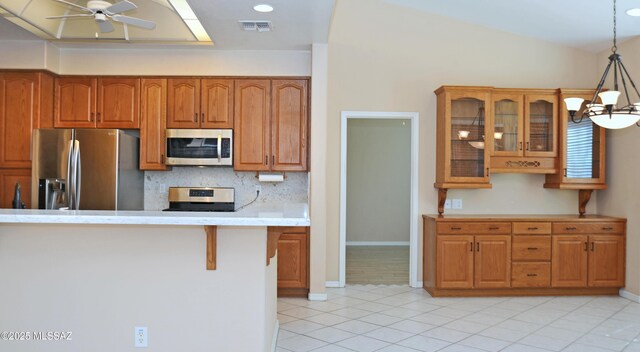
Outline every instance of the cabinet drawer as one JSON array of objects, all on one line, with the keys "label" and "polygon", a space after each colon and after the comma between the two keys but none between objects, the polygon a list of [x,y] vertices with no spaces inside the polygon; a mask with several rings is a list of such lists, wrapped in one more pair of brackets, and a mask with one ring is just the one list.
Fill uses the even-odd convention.
[{"label": "cabinet drawer", "polygon": [[551,234],[551,222],[513,222],[513,234]]},{"label": "cabinet drawer", "polygon": [[511,234],[511,222],[496,222],[492,223],[488,222],[449,222],[445,223],[437,223],[437,233],[440,234]]},{"label": "cabinet drawer", "polygon": [[512,239],[512,260],[517,261],[547,261],[551,259],[551,235],[534,235],[530,236],[524,235],[514,235]]},{"label": "cabinet drawer", "polygon": [[553,234],[590,234],[613,233],[624,233],[625,223],[619,222],[584,223],[566,222],[560,222],[556,223],[553,223]]},{"label": "cabinet drawer", "polygon": [[551,271],[550,263],[512,263],[512,278],[511,287],[550,287],[550,269]]}]

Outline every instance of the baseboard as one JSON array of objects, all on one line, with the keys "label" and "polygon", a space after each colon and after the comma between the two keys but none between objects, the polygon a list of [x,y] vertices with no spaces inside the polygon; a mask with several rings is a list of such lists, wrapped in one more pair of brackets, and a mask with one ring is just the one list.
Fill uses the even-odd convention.
[{"label": "baseboard", "polygon": [[308,300],[311,301],[327,301],[328,298],[326,293],[309,293],[308,296]]},{"label": "baseboard", "polygon": [[410,241],[347,241],[345,246],[408,246],[410,245]]},{"label": "baseboard", "polygon": [[624,289],[620,289],[619,291],[619,295],[622,297],[630,300],[637,303],[640,303],[640,296],[632,293]]},{"label": "baseboard", "polygon": [[325,286],[331,288],[340,288],[340,282],[338,281],[326,281],[326,282]]},{"label": "baseboard", "polygon": [[279,320],[276,319],[276,323],[275,323],[272,341],[271,348],[271,352],[276,352],[277,344],[277,340],[279,332]]},{"label": "baseboard", "polygon": [[418,288],[422,288],[423,286],[423,281],[417,281],[415,286],[413,286],[411,287]]}]

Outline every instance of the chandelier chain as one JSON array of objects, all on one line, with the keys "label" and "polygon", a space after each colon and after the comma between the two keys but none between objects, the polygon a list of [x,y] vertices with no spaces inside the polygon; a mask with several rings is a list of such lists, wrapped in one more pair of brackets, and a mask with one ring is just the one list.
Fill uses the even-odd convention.
[{"label": "chandelier chain", "polygon": [[614,0],[613,3],[613,46],[611,50],[615,53],[617,52],[617,21],[616,19],[617,15],[616,4],[616,0]]}]

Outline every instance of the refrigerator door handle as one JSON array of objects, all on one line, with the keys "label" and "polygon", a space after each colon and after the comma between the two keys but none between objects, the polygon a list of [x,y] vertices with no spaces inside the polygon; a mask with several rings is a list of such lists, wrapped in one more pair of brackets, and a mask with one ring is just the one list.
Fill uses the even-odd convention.
[{"label": "refrigerator door handle", "polygon": [[75,181],[74,193],[75,199],[75,209],[78,210],[80,209],[81,182],[81,162],[80,145],[77,139],[74,144],[74,161],[75,171],[74,169]]},{"label": "refrigerator door handle", "polygon": [[73,158],[73,151],[74,141],[70,139],[69,144],[67,158],[67,165],[66,186],[67,186],[65,191],[67,194],[68,206],[70,210],[74,209],[73,203],[75,198],[74,195],[75,190],[74,189],[74,183],[75,185],[74,179],[73,166],[74,162]]}]

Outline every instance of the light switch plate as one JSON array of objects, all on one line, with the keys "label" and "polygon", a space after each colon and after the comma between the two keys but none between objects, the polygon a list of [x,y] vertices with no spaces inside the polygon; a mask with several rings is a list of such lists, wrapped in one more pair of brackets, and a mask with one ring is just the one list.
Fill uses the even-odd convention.
[{"label": "light switch plate", "polygon": [[148,332],[147,327],[135,327],[135,347],[148,347]]},{"label": "light switch plate", "polygon": [[452,204],[451,199],[446,199],[445,201],[444,208],[447,209],[451,209]]},{"label": "light switch plate", "polygon": [[463,209],[462,200],[463,199],[452,199],[452,209]]}]

